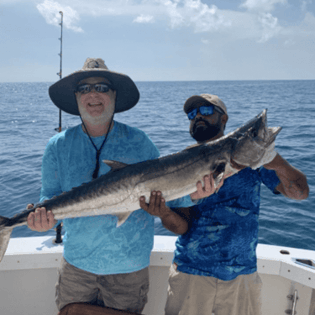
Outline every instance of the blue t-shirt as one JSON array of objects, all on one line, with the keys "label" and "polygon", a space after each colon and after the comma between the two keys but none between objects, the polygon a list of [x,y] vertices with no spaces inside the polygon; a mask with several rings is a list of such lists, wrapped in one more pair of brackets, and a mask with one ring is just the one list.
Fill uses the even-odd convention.
[{"label": "blue t-shirt", "polygon": [[214,194],[207,198],[200,204],[194,207],[194,216],[191,227],[187,233],[178,237],[174,258],[174,262],[178,265],[177,269],[182,272],[195,275],[210,276],[223,280],[230,280],[234,279],[241,274],[251,274],[257,270],[256,248],[258,241],[258,223],[260,200],[260,188],[262,182],[272,191],[276,194],[275,188],[280,182],[275,172],[262,167],[257,170],[246,168],[235,175],[226,179],[223,185],[217,194]]},{"label": "blue t-shirt", "polygon": [[[149,265],[154,236],[154,218],[144,210],[140,209],[133,212],[124,224],[116,229],[117,216],[107,215],[63,219],[63,226],[65,230],[64,245],[64,256],[67,261],[78,268],[100,275],[109,274],[127,273],[141,270]],[[40,200],[49,199],[84,183],[91,181],[96,162],[96,151],[88,137],[83,131],[81,124],[58,134],[51,138],[44,153],[42,165],[42,186]],[[125,163],[131,164],[159,157],[159,151],[145,133],[140,130],[115,121],[113,129],[109,132],[107,140],[101,152],[100,160],[114,160]],[[168,203],[168,206],[180,207],[192,206],[191,198],[187,196]],[[104,174],[111,170],[109,166],[101,162],[99,176]],[[91,137],[98,149],[105,137]]]}]

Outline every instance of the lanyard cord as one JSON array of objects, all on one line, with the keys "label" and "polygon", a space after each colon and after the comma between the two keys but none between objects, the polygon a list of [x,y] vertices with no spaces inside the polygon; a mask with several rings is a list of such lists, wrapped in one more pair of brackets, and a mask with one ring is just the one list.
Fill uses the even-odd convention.
[{"label": "lanyard cord", "polygon": [[113,113],[107,132],[105,138],[99,149],[97,149],[97,148],[89,134],[87,129],[82,119],[81,114],[80,117],[86,132],[90,140],[96,151],[96,166],[92,176],[93,179],[96,179],[98,176],[100,166],[100,162],[99,160],[101,152],[102,149],[106,142],[111,126],[113,119],[114,115]]}]

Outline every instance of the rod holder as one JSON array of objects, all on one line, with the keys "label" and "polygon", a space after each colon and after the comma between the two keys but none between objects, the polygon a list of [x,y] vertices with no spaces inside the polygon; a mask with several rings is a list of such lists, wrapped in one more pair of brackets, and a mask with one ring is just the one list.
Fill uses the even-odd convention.
[{"label": "rod holder", "polygon": [[63,242],[62,239],[62,234],[61,236],[62,228],[62,223],[60,223],[56,228],[56,239],[52,241],[54,242],[52,243],[59,244]]}]

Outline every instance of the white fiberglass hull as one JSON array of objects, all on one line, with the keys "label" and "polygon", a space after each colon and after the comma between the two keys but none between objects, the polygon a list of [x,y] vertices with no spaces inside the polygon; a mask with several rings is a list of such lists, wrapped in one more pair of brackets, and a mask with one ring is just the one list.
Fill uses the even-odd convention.
[{"label": "white fiberglass hull", "polygon": [[[54,300],[55,288],[57,277],[57,271],[62,255],[63,246],[52,244],[53,237],[32,237],[30,238],[14,238],[10,240],[9,247],[3,260],[0,265],[0,295],[1,315],[18,315],[22,314],[43,315],[56,315],[57,311]],[[258,263],[258,271],[263,282],[262,297],[263,315],[280,315],[293,308],[294,301],[289,299],[288,296],[298,296],[294,307],[297,315],[315,315],[315,270],[314,266],[315,258],[315,251],[304,250],[259,244],[257,249]],[[155,236],[155,245],[151,256],[150,271],[150,290],[147,304],[143,312],[144,314],[157,315],[163,314],[167,289],[168,270],[172,260],[176,237],[162,236]]]}]

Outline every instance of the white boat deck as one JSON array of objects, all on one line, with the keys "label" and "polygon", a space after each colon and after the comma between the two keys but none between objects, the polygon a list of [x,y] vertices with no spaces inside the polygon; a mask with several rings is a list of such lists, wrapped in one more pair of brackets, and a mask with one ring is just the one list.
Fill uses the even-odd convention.
[{"label": "white boat deck", "polygon": [[[12,238],[5,256],[0,265],[0,315],[16,315],[21,314],[28,315],[56,315],[57,311],[54,301],[54,288],[57,277],[57,271],[62,255],[63,246],[52,244],[53,237]],[[287,298],[288,294],[293,296],[296,289],[298,298],[295,311],[297,315],[315,315],[315,289],[315,255],[315,251],[259,244],[257,249],[258,265],[258,270],[263,282],[263,315],[275,315],[284,314],[288,310],[292,310],[292,301]],[[175,246],[176,237],[164,236],[155,236],[155,243],[150,262],[150,284],[149,301],[142,313],[153,315],[163,314],[167,288],[168,270],[173,258],[173,253]]]}]

